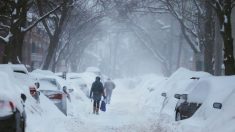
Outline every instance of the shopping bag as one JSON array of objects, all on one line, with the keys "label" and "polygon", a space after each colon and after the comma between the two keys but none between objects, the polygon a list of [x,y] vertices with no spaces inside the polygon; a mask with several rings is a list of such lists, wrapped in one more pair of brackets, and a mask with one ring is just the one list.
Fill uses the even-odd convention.
[{"label": "shopping bag", "polygon": [[104,100],[102,100],[100,110],[104,112],[106,111],[106,104]]}]

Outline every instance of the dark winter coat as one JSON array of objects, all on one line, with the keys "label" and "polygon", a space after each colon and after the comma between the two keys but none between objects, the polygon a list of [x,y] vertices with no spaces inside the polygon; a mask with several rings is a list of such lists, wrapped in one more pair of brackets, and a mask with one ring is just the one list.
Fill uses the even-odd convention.
[{"label": "dark winter coat", "polygon": [[93,101],[94,100],[100,101],[101,100],[101,96],[104,96],[104,91],[103,84],[99,81],[101,80],[96,80],[92,85],[90,93],[90,97],[93,97]]}]

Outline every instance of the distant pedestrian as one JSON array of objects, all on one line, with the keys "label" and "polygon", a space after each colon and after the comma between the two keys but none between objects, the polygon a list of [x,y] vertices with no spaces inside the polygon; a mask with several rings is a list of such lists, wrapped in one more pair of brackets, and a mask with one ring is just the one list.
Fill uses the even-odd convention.
[{"label": "distant pedestrian", "polygon": [[100,80],[101,80],[100,77],[97,76],[95,82],[93,82],[90,92],[90,98],[94,99],[93,100],[93,114],[97,114],[98,115],[99,113],[100,103],[102,95],[105,99],[106,98],[104,93],[104,89],[103,85]]},{"label": "distant pedestrian", "polygon": [[112,93],[112,92],[115,88],[115,85],[113,81],[112,81],[109,77],[105,83],[104,82],[104,86],[106,93],[107,99],[107,103],[110,104]]}]

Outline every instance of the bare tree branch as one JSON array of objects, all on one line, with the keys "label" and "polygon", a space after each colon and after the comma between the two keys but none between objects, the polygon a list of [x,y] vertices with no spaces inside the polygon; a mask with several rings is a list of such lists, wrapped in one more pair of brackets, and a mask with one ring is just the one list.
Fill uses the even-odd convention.
[{"label": "bare tree branch", "polygon": [[11,32],[9,31],[8,35],[5,37],[0,36],[0,38],[6,45],[8,43],[10,38],[13,36]]},{"label": "bare tree branch", "polygon": [[[48,26],[48,25],[44,19],[43,18],[42,22],[45,28],[45,30],[46,30],[49,37],[50,38],[52,38],[53,35],[52,34]],[[37,5],[40,17],[41,16],[43,16],[43,12],[42,7],[41,0],[37,0]]]},{"label": "bare tree branch", "polygon": [[5,28],[10,29],[10,26],[8,25],[6,25],[1,22],[0,24],[0,28],[1,27]]},{"label": "bare tree branch", "polygon": [[40,18],[34,22],[29,26],[25,29],[20,30],[23,32],[26,32],[30,30],[34,27],[40,22],[51,14],[57,10],[61,7],[61,6],[62,5],[58,6],[54,9],[42,16]]},{"label": "bare tree branch", "polygon": [[4,15],[0,15],[0,18],[2,18],[10,20],[11,18],[8,16]]}]

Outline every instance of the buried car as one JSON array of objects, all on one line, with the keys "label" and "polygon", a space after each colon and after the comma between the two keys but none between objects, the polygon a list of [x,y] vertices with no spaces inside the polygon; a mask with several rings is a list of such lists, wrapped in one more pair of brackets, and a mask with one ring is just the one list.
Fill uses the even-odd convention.
[{"label": "buried car", "polygon": [[60,110],[62,112],[66,115],[67,115],[67,97],[70,101],[70,97],[69,92],[73,92],[70,90],[68,92],[66,86],[62,86],[56,78],[50,77],[41,77],[40,79],[39,77],[40,86],[40,90],[38,90],[42,93],[52,101]]},{"label": "buried car", "polygon": [[56,80],[57,79],[51,78],[41,78],[39,79],[41,86],[40,91],[54,103],[66,116],[67,112],[67,104],[66,95],[62,90],[61,86],[59,84]]},{"label": "buried car", "polygon": [[67,80],[69,84],[73,84],[76,88],[80,88],[87,97],[89,97],[89,89],[86,82],[85,81],[82,77],[82,75],[78,73],[68,73],[67,76]]},{"label": "buried car", "polygon": [[11,81],[12,82],[14,78],[12,78],[5,72],[0,71],[0,87],[1,91],[0,96],[0,128],[1,132],[25,132],[26,122],[26,114],[24,108],[24,102],[26,101],[26,97],[25,94],[21,93],[20,89],[15,85],[12,84]]},{"label": "buried car", "polygon": [[[202,102],[200,101],[194,100],[190,100],[189,102],[188,98],[189,94],[191,97],[193,93],[192,92],[199,82],[200,77],[191,77],[190,79],[191,79],[196,81],[192,81],[186,88],[185,90],[184,88],[183,94],[176,94],[175,93],[174,98],[178,99],[178,100],[175,107],[175,121],[177,121],[189,118],[193,115],[202,104]],[[192,93],[190,94],[187,93]]]},{"label": "buried car", "polygon": [[199,82],[189,94],[188,92],[188,99],[187,97],[188,102],[202,103],[201,104],[201,105],[191,117],[186,120],[182,121],[182,123],[180,123],[180,127],[182,127],[185,131],[186,132],[190,131],[199,132],[197,131],[204,132],[234,132],[235,128],[233,124],[235,123],[234,116],[235,116],[234,112],[235,104],[234,106],[235,92],[235,76],[222,76],[216,77],[212,77],[206,78],[199,81]]},{"label": "buried car", "polygon": [[223,103],[226,99],[232,92],[235,88],[235,83],[234,85],[233,80],[235,80],[235,76],[230,76],[228,77],[210,77],[202,79],[200,79],[192,89],[191,91],[186,94],[175,94],[175,98],[179,99],[175,109],[176,110],[175,117],[177,121],[180,120],[190,118],[190,120],[197,120],[201,119],[204,120],[211,119],[211,117],[216,116],[218,112],[218,110],[223,108]]},{"label": "buried car", "polygon": [[10,68],[13,72],[13,76],[14,76],[16,80],[20,82],[19,84],[24,86],[21,87],[25,87],[29,89],[26,89],[29,91],[31,95],[36,101],[38,104],[40,101],[40,97],[39,99],[40,92],[36,89],[38,89],[40,85],[37,81],[37,79],[33,77],[30,75],[29,75],[28,71],[24,65],[22,64],[0,64],[0,69],[1,69],[5,70],[3,69]]}]

